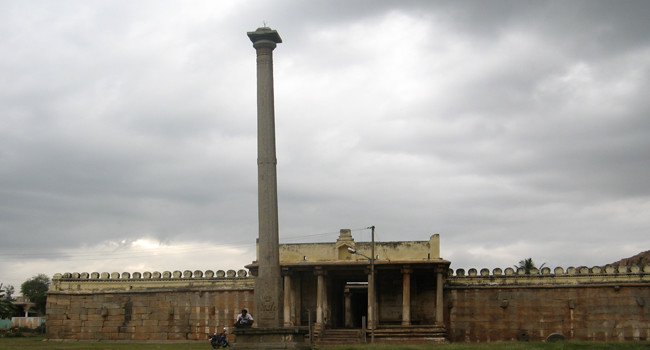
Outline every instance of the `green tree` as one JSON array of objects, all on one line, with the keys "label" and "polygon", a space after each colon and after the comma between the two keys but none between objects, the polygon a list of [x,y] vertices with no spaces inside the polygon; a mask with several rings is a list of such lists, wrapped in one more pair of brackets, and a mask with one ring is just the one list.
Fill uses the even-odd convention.
[{"label": "green tree", "polygon": [[[532,270],[537,268],[532,258],[526,258],[528,259],[521,260],[518,265],[513,266],[517,269],[521,268],[525,270],[525,274],[530,274]],[[544,263],[537,269],[540,269],[544,267],[545,263]]]},{"label": "green tree", "polygon": [[30,299],[30,301],[36,304],[35,307],[38,312],[44,315],[45,312],[47,293],[50,284],[50,280],[48,276],[44,274],[39,274],[24,282],[21,286],[21,291],[22,295]]},{"label": "green tree", "polygon": [[15,287],[12,285],[8,285],[3,287],[1,283],[0,284],[0,290],[2,290],[5,294],[4,293],[5,298],[10,299],[12,299],[12,297],[15,291]]},{"label": "green tree", "polygon": [[16,309],[11,300],[10,296],[6,291],[13,291],[13,286],[9,285],[5,287],[0,282],[0,318],[7,318],[11,317],[14,313]]}]

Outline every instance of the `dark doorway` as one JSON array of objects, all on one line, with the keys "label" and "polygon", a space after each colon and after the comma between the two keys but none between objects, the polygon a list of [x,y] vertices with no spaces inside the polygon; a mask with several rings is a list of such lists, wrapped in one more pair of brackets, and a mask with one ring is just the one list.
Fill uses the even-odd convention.
[{"label": "dark doorway", "polygon": [[367,288],[351,289],[351,304],[352,324],[353,328],[362,328],[362,318],[367,316],[368,302],[368,295]]}]

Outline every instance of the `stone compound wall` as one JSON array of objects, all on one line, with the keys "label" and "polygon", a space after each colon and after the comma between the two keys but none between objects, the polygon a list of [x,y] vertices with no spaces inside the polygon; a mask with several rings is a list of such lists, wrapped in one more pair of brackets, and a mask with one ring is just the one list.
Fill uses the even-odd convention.
[{"label": "stone compound wall", "polygon": [[483,270],[470,269],[466,274],[464,270],[450,271],[445,288],[444,300],[446,304],[445,319],[449,340],[455,342],[479,342],[520,340],[541,341],[553,333],[562,333],[567,339],[599,341],[644,341],[650,339],[650,311],[647,304],[650,300],[650,265],[643,268],[635,266],[629,267],[621,266],[604,268],[570,267],[565,272],[563,268],[535,270],[528,276],[523,270],[505,269]]},{"label": "stone compound wall", "polygon": [[46,338],[53,340],[94,340],[183,341],[192,340],[207,341],[207,335],[231,326],[243,307],[254,313],[253,280],[245,270],[233,271],[220,271],[215,272],[185,271],[142,273],[69,273],[55,275],[47,300]]},{"label": "stone compound wall", "polygon": [[[477,342],[522,340],[541,341],[553,333],[561,333],[569,339],[603,341],[650,340],[650,267],[622,267],[562,268],[534,270],[528,276],[523,270],[505,269],[477,269],[449,271],[444,288],[445,320],[449,340],[455,342]],[[231,326],[241,309],[248,308],[255,316],[253,289],[254,281],[245,270],[213,271],[185,271],[142,273],[69,273],[55,275],[48,297],[47,339],[74,340],[205,341],[208,335],[225,326]]]}]

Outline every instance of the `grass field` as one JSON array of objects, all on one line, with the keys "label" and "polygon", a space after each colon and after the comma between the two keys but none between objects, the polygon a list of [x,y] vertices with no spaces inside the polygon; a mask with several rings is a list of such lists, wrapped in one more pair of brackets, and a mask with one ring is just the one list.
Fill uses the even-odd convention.
[{"label": "grass field", "polygon": [[[623,350],[650,349],[650,342],[605,343],[583,342],[537,343],[508,342],[483,344],[469,343],[458,343],[446,345],[390,345],[360,346],[356,345],[320,348],[330,350],[451,350],[468,350],[472,349],[483,350],[586,350]],[[42,337],[31,336],[20,338],[0,338],[0,350],[121,350],[179,350],[212,349],[208,342],[196,343],[145,343],[135,342],[131,343],[119,342],[55,342],[43,341]]]}]

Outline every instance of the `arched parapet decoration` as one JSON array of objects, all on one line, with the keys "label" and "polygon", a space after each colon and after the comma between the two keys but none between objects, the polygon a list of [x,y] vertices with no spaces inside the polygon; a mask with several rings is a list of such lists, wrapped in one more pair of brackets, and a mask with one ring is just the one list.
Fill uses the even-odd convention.
[{"label": "arched parapet decoration", "polygon": [[490,270],[486,268],[477,269],[472,267],[466,272],[461,268],[455,270],[455,274],[451,271],[445,283],[449,286],[467,286],[478,285],[495,287],[513,285],[543,285],[547,286],[560,285],[587,285],[594,286],[606,284],[621,285],[628,283],[650,283],[650,266],[598,266],[588,267],[580,264],[577,268],[572,266],[565,269],[561,267],[550,268],[545,266],[541,270],[531,269],[527,275],[525,268],[514,269],[510,266],[504,269],[496,268]]}]

